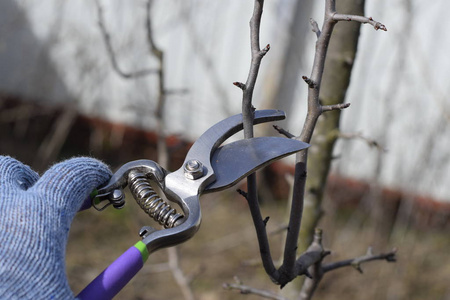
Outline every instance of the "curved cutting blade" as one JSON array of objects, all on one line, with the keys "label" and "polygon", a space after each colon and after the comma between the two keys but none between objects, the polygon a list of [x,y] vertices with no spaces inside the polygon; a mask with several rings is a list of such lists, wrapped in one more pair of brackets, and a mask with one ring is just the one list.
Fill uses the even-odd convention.
[{"label": "curved cutting blade", "polygon": [[250,174],[274,161],[309,147],[311,145],[297,140],[279,137],[260,137],[256,138],[240,140],[223,146],[217,149],[214,153],[211,162],[217,180],[207,186],[204,193],[213,192],[232,186],[242,179]]},{"label": "curved cutting blade", "polygon": [[[238,114],[225,119],[214,125],[201,135],[194,144],[193,144],[186,157],[183,165],[184,165],[189,161],[195,159],[201,161],[206,170],[213,170],[210,160],[215,151],[223,142],[234,134],[243,129],[243,125],[242,114]],[[285,112],[278,110],[258,110],[254,112],[254,124],[258,124],[266,122],[275,121],[285,119]],[[184,172],[182,167],[180,172]]]}]

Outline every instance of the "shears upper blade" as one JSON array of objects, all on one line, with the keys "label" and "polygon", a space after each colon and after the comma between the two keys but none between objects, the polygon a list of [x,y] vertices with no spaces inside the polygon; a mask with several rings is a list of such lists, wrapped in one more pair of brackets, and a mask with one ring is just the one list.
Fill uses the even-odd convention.
[{"label": "shears upper blade", "polygon": [[214,152],[212,159],[212,164],[216,178],[214,182],[207,186],[204,193],[215,192],[230,187],[245,177],[259,169],[279,159],[309,147],[311,145],[297,140],[280,137],[258,137],[256,138],[240,140],[220,147]]}]

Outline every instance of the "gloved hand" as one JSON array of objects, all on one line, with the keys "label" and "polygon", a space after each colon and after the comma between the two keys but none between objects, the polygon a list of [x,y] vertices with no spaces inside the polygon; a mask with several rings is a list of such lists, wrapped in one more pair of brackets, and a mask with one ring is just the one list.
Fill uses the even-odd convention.
[{"label": "gloved hand", "polygon": [[65,253],[69,229],[74,216],[84,201],[94,189],[107,181],[110,177],[111,173],[107,166],[96,160],[89,158],[74,158],[55,165],[41,177],[27,166],[12,158],[0,156],[0,299],[72,299],[74,296],[68,284],[65,272]]}]

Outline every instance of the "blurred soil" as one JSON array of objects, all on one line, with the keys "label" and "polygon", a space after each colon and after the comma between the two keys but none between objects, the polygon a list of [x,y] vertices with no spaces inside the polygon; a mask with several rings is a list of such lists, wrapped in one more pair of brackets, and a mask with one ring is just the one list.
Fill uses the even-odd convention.
[{"label": "blurred soil", "polygon": [[[403,222],[397,222],[390,233],[379,232],[377,224],[366,214],[357,209],[333,211],[333,205],[325,203],[326,212],[320,227],[324,230],[324,246],[333,251],[326,261],[336,261],[364,255],[368,246],[372,246],[375,253],[390,251],[394,247],[398,248],[398,260],[395,264],[382,261],[371,262],[362,266],[364,273],[362,274],[350,267],[338,270],[325,275],[314,299],[450,299],[450,239],[447,232],[436,229],[422,230],[410,227]],[[224,282],[233,283],[235,275],[246,285],[279,293],[279,287],[272,283],[258,262],[259,253],[249,211],[246,202],[236,193],[227,191],[202,197],[203,223],[198,233],[190,240],[179,247],[182,269],[191,280],[191,286],[196,298],[201,300],[230,299],[262,299],[254,295],[243,295],[236,291],[225,290],[222,286]],[[139,240],[138,233],[141,226],[149,224],[148,218],[130,198],[125,209],[119,211],[111,209],[101,212],[90,210],[78,214],[73,225],[67,251],[67,272],[72,289],[77,293],[119,255]],[[167,268],[167,253],[165,249],[152,254],[142,270],[115,299],[183,299],[181,292]],[[283,226],[285,204],[272,202],[263,204],[263,216],[271,216],[267,232],[274,232]],[[279,258],[282,247],[281,234],[271,234],[273,258]]]},{"label": "blurred soil", "polygon": [[[450,204],[390,190],[373,188],[372,184],[330,177],[327,197],[323,205],[325,211],[320,226],[324,232],[324,246],[333,252],[326,261],[337,261],[363,255],[371,245],[376,253],[389,251],[394,247],[398,248],[398,261],[394,263],[379,261],[363,264],[364,275],[351,268],[341,269],[325,275],[314,299],[436,299],[450,300]],[[102,159],[114,167],[131,160],[141,158],[156,159],[156,135],[137,129],[78,116],[71,129],[61,136],[56,129],[65,109],[26,103],[0,95],[2,112],[0,153],[12,155],[41,172],[54,162],[75,155],[88,155]],[[233,299],[261,299],[253,295],[242,295],[235,291],[223,290],[222,284],[233,282],[236,275],[246,285],[279,293],[279,287],[273,284],[259,263],[259,249],[247,204],[236,192],[227,191],[202,197],[203,222],[198,234],[179,247],[182,269],[191,280],[191,287],[198,300]],[[72,227],[67,252],[67,272],[72,289],[76,294],[117,257],[139,240],[138,232],[141,227],[149,224],[149,219],[129,196],[126,208],[118,211],[110,208],[103,212],[91,210],[77,214]],[[161,250],[152,254],[142,270],[116,298],[121,299],[184,299],[167,266],[167,250]],[[286,197],[288,186],[284,179],[284,170],[277,170],[272,164],[272,169],[266,169],[265,189],[262,215],[271,217],[267,227],[269,233],[285,227],[286,202],[269,199]],[[172,169],[180,166],[190,143],[171,137],[168,141]],[[279,259],[282,247],[282,234],[270,234],[273,259]],[[283,293],[294,291],[299,279],[283,289]]]}]

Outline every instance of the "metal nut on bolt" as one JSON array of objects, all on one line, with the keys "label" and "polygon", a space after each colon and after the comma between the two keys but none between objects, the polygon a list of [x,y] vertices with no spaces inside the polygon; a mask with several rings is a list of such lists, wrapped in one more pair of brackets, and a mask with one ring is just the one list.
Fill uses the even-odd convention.
[{"label": "metal nut on bolt", "polygon": [[197,160],[188,160],[184,166],[185,177],[189,179],[194,180],[199,178],[203,176],[203,166],[201,162]]},{"label": "metal nut on bolt", "polygon": [[123,208],[125,204],[125,196],[124,192],[120,189],[117,189],[113,190],[112,194],[109,195],[109,200],[111,205],[112,204],[114,208],[119,209]]}]

